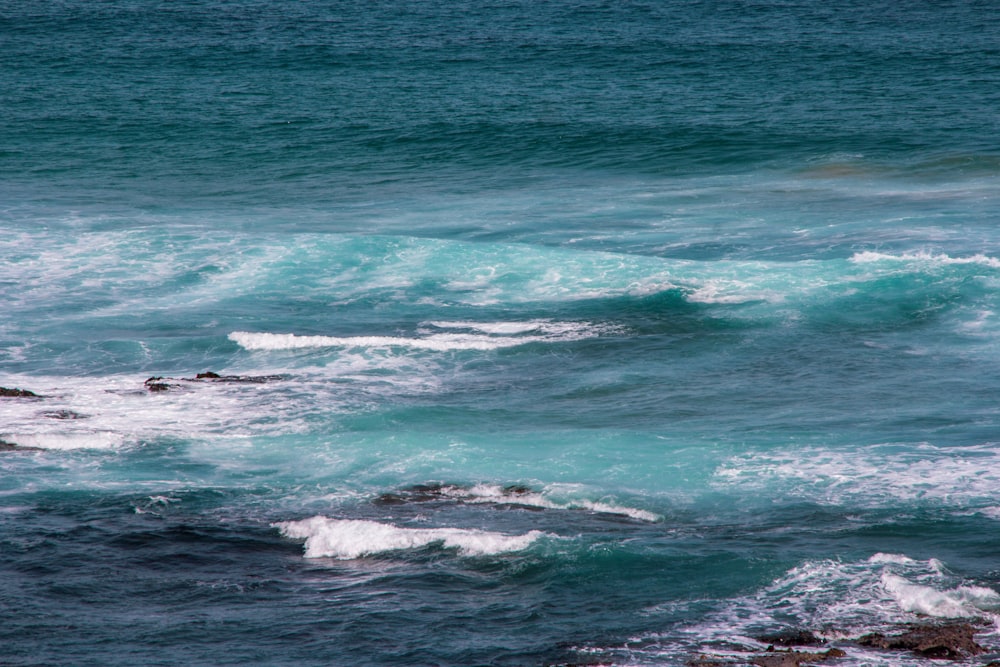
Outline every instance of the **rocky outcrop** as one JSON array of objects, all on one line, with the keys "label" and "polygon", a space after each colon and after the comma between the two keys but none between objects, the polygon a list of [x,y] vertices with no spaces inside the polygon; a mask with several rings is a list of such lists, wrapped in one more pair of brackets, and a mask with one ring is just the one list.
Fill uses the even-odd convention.
[{"label": "rocky outcrop", "polygon": [[0,453],[9,452],[21,452],[42,451],[42,448],[30,446],[22,446],[2,440],[0,440]]},{"label": "rocky outcrop", "polygon": [[458,486],[440,483],[431,483],[427,484],[415,484],[395,492],[389,492],[381,494],[373,501],[378,505],[398,505],[412,503],[427,502],[453,498],[462,490]]},{"label": "rocky outcrop", "polygon": [[911,625],[901,634],[886,635],[879,633],[871,633],[858,639],[857,643],[862,646],[888,650],[906,650],[928,658],[949,659],[956,660],[978,655],[983,653],[985,649],[974,640],[974,635],[982,631],[981,627],[966,622],[952,623]]},{"label": "rocky outcrop", "polygon": [[[906,651],[923,658],[955,660],[964,660],[984,653],[985,649],[975,641],[974,635],[983,631],[983,627],[974,622],[959,622],[951,621],[907,624],[898,627],[899,632],[889,634],[871,633],[851,641],[846,639],[842,644],[853,644],[859,647],[888,651]],[[820,652],[799,651],[789,648],[776,650],[775,646],[814,646],[826,644],[826,640],[807,630],[795,629],[757,637],[758,641],[768,643],[767,649],[763,652],[747,650],[745,654],[720,656],[702,655],[688,662],[689,667],[738,667],[744,665],[754,665],[758,667],[800,667],[843,657],[847,654],[837,647]],[[1000,667],[1000,662],[986,666]]]},{"label": "rocky outcrop", "polygon": [[774,646],[790,647],[795,646],[821,646],[827,644],[826,640],[819,637],[813,633],[807,630],[797,629],[793,629],[778,633],[760,636],[755,639],[763,643]]},{"label": "rocky outcrop", "polygon": [[[413,503],[440,501],[447,501],[459,503],[469,501],[482,502],[481,498],[470,495],[470,488],[452,484],[434,482],[432,483],[411,485],[397,491],[380,494],[373,502],[378,505],[397,505]],[[502,505],[517,504],[516,497],[532,493],[532,489],[525,485],[516,484],[502,487],[502,495],[491,499],[495,504]],[[535,507],[527,507],[527,509],[542,509]]]},{"label": "rocky outcrop", "polygon": [[155,376],[148,378],[143,384],[148,391],[156,393],[168,391],[179,388],[189,383],[215,382],[228,383],[242,383],[259,384],[284,379],[278,375],[256,376],[222,375],[211,371],[199,373],[193,378],[178,378]]},{"label": "rocky outcrop", "polygon": [[0,397],[25,398],[40,398],[40,396],[31,391],[17,388],[0,387]]},{"label": "rocky outcrop", "polygon": [[221,375],[212,371],[208,371],[203,373],[199,373],[193,378],[180,378],[184,381],[191,382],[208,381],[213,382],[236,383],[253,383],[257,384],[275,381],[283,379],[283,377],[279,375],[251,376],[229,375]]},{"label": "rocky outcrop", "polygon": [[168,391],[172,385],[165,381],[165,378],[154,376],[145,380],[144,385],[148,391],[155,393]]},{"label": "rocky outcrop", "polygon": [[748,662],[759,667],[799,667],[804,664],[810,665],[834,658],[844,657],[846,653],[840,649],[832,648],[826,651],[818,653],[793,651],[794,650],[771,650],[766,653],[753,656]]},{"label": "rocky outcrop", "polygon": [[790,649],[784,650],[775,650],[772,646],[767,651],[736,658],[715,658],[707,656],[701,656],[688,662],[689,667],[732,667],[749,664],[759,667],[799,667],[803,665],[812,665],[832,659],[843,657],[847,654],[840,649],[832,648],[826,651],[817,653],[795,651]]}]

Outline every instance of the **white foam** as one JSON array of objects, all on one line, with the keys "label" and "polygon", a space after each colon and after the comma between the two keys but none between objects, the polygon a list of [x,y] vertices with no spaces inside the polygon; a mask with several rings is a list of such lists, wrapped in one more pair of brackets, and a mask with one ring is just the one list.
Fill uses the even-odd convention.
[{"label": "white foam", "polygon": [[[143,385],[145,376],[122,376],[99,377],[17,377],[17,385],[28,388],[44,398],[21,401],[5,401],[1,407],[3,421],[0,439],[22,446],[58,450],[83,449],[110,449],[166,437],[205,441],[235,443],[241,438],[259,435],[274,435],[304,430],[305,408],[296,405],[296,397],[283,393],[281,383],[179,383],[168,391],[152,394]],[[72,415],[66,418],[52,417],[61,413]]]},{"label": "white foam", "polygon": [[928,252],[920,252],[904,253],[896,255],[871,251],[865,251],[854,254],[849,260],[854,263],[863,264],[881,262],[915,262],[942,265],[961,265],[972,264],[986,266],[992,268],[1000,268],[1000,259],[981,254],[964,257],[952,257],[943,253],[935,254]]},{"label": "white foam", "polygon": [[121,446],[125,439],[121,433],[95,431],[91,432],[55,432],[3,434],[0,439],[22,447],[56,450],[93,449],[113,449]]},{"label": "white foam", "polygon": [[877,445],[855,449],[838,450],[818,448],[804,448],[736,456],[725,462],[715,470],[713,484],[750,491],[806,498],[816,502],[839,505],[858,504],[865,506],[881,506],[887,500],[938,504],[958,509],[995,504],[995,499],[1000,490],[1000,451],[991,443],[977,446],[940,448],[927,444],[912,444],[907,446]]},{"label": "white foam", "polygon": [[305,558],[329,557],[347,560],[392,551],[416,549],[439,543],[446,548],[454,548],[464,555],[473,556],[492,555],[523,550],[545,534],[539,531],[531,531],[522,535],[509,535],[472,529],[442,528],[421,529],[407,528],[365,520],[343,520],[315,516],[307,519],[273,524],[286,537],[294,539],[305,539]]},{"label": "white foam", "polygon": [[[442,333],[425,332],[418,337],[370,336],[336,337],[330,336],[238,331],[229,334],[229,339],[247,350],[264,350],[269,351],[335,347],[350,348],[405,348],[438,351],[472,350],[487,351],[540,342],[548,343],[570,341],[599,336],[608,330],[588,323],[538,321],[489,323],[467,322],[433,322],[428,324],[438,329],[471,329],[481,333],[458,333],[450,331]],[[533,331],[535,335],[519,335]]]},{"label": "white foam", "polygon": [[906,611],[933,617],[954,618],[974,618],[983,616],[983,611],[994,611],[1000,609],[1000,594],[989,588],[977,586],[959,586],[946,590],[939,590],[930,586],[912,583],[897,575],[887,573],[882,575],[881,583],[885,590],[893,596],[900,608]]},{"label": "white foam", "polygon": [[735,280],[707,279],[698,287],[687,293],[685,297],[687,301],[693,303],[730,305],[764,301],[770,303],[776,303],[782,301],[785,296],[775,289],[763,289],[759,286],[745,281]]}]

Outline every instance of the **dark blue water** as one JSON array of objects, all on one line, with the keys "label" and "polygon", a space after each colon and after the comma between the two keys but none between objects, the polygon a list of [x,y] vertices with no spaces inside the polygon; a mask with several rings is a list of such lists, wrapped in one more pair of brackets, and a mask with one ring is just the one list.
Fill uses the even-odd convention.
[{"label": "dark blue water", "polygon": [[682,665],[701,654],[734,661],[765,647],[760,635],[803,627],[848,652],[841,665],[920,665],[928,659],[858,646],[853,638],[918,620],[982,620],[983,663],[998,657],[1000,321],[1000,13],[991,1],[881,7],[851,2],[532,3],[173,1],[0,3],[0,385],[38,395],[0,398],[0,637],[5,665],[71,665]]}]

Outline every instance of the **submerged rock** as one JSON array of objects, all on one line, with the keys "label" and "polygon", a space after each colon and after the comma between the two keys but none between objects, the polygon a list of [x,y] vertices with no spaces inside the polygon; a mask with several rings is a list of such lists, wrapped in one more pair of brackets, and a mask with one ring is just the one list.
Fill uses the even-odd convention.
[{"label": "submerged rock", "polygon": [[956,660],[981,654],[986,650],[974,640],[974,635],[982,631],[978,626],[967,622],[920,625],[912,625],[902,634],[887,636],[880,633],[871,633],[856,640],[859,645],[887,650],[908,650],[924,657]]},{"label": "submerged rock", "polygon": [[41,416],[53,419],[68,420],[84,419],[88,416],[77,413],[73,411],[63,409],[65,410],[55,410],[43,412],[42,411]]},{"label": "submerged rock", "polygon": [[151,392],[161,392],[169,390],[170,385],[165,382],[160,382],[165,379],[157,376],[155,377],[151,377],[144,381],[144,386]]},{"label": "submerged rock", "polygon": [[0,387],[0,397],[32,398],[39,398],[40,396],[31,391],[18,388],[14,388]]},{"label": "submerged rock", "polygon": [[42,448],[30,446],[22,446],[2,440],[0,440],[0,453],[5,452],[19,452],[38,451],[42,451]]},{"label": "submerged rock", "polygon": [[373,502],[379,505],[399,505],[403,504],[442,501],[457,503],[489,504],[499,507],[521,507],[531,510],[541,510],[541,507],[518,504],[517,497],[535,492],[526,485],[517,484],[500,487],[500,494],[483,496],[476,493],[473,487],[435,482],[421,484],[415,484],[396,491],[380,494]]},{"label": "submerged rock", "polygon": [[431,483],[427,484],[417,484],[404,488],[397,492],[390,492],[379,495],[374,502],[380,505],[397,505],[409,503],[427,502],[444,499],[454,499],[455,493],[461,487],[439,483]]},{"label": "submerged rock", "polygon": [[153,392],[161,392],[180,387],[185,383],[219,382],[224,383],[241,383],[260,384],[285,379],[279,375],[255,376],[221,375],[212,371],[208,371],[203,373],[199,373],[193,378],[182,377],[178,378],[155,376],[147,379],[144,384],[147,390]]},{"label": "submerged rock", "polygon": [[196,382],[207,380],[214,382],[243,383],[264,383],[284,379],[279,375],[253,376],[227,375],[222,375],[208,370],[207,372],[199,373],[193,378],[181,378],[183,381]]},{"label": "submerged rock", "polygon": [[821,646],[827,644],[826,640],[819,637],[810,631],[799,629],[793,629],[773,634],[760,636],[756,638],[763,643],[776,646],[790,647],[791,646]]}]

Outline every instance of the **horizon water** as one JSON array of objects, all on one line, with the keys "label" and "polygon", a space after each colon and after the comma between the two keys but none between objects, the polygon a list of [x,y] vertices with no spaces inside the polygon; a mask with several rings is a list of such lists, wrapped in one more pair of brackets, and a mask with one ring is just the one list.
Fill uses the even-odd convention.
[{"label": "horizon water", "polygon": [[877,5],[799,0],[752,2],[270,2],[258,0],[0,2],[0,386],[30,390],[38,397],[0,398],[0,580],[2,665],[684,665],[701,655],[736,661],[769,634],[805,628],[847,653],[831,665],[927,666],[930,659],[858,646],[852,639],[917,621],[959,619],[982,623],[980,665],[1000,657],[1000,13],[994,2]]}]

